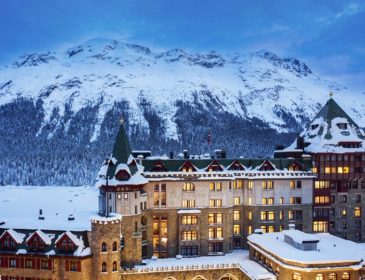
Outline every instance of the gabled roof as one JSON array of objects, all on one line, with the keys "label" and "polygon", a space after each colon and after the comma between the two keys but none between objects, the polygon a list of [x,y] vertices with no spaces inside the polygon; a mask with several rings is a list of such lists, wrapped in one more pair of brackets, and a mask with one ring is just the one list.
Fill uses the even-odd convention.
[{"label": "gabled roof", "polygon": [[73,242],[76,247],[78,247],[80,245],[80,241],[77,237],[77,236],[72,233],[68,231],[62,234],[56,239],[55,243],[56,247],[60,241],[64,239],[63,238],[67,237],[68,238]]},{"label": "gabled roof", "polygon": [[32,239],[35,237],[33,236],[37,236],[42,239],[42,240],[46,245],[50,245],[51,243],[51,239],[52,239],[51,237],[40,230],[38,230],[36,231],[29,235],[30,236],[26,239],[26,243],[27,243]]},{"label": "gabled roof", "polygon": [[25,236],[26,235],[21,233],[14,231],[16,230],[10,229],[9,229],[5,231],[0,235],[0,240],[8,234],[10,235],[17,244],[19,244],[23,242]]}]

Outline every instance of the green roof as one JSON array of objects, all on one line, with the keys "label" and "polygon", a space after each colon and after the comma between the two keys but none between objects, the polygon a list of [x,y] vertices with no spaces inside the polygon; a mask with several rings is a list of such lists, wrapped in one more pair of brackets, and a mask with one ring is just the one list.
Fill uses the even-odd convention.
[{"label": "green roof", "polygon": [[[111,157],[116,159],[117,160],[115,164],[111,164],[109,163],[107,174],[108,178],[113,178],[115,174],[116,167],[120,164],[122,163],[127,164],[128,162],[129,157],[132,155],[132,151],[129,144],[128,136],[125,129],[124,123],[123,122],[120,126],[116,139],[113,149],[112,155]],[[137,167],[129,166],[132,175],[133,174],[137,171]]]},{"label": "green roof", "polygon": [[145,171],[151,171],[157,162],[161,162],[169,172],[177,172],[182,165],[187,161],[191,163],[199,169],[204,169],[208,167],[214,160],[226,168],[230,166],[234,161],[238,161],[240,163],[246,168],[255,168],[263,164],[267,160],[271,162],[277,169],[282,170],[288,167],[295,162],[297,162],[303,166],[304,171],[310,171],[311,167],[311,160],[296,159],[288,158],[281,158],[259,159],[238,159],[165,159],[161,160],[157,159],[144,159],[141,164],[145,167]]}]

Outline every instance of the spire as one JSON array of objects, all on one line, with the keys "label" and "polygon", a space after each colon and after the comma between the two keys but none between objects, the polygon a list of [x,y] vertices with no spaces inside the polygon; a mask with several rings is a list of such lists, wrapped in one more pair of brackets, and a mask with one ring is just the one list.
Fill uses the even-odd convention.
[{"label": "spire", "polygon": [[117,164],[122,163],[127,163],[128,161],[129,156],[133,154],[132,153],[129,143],[128,136],[125,129],[125,123],[124,118],[120,118],[120,128],[118,133],[116,139],[113,149],[112,156],[113,157],[117,160]]},{"label": "spire", "polygon": [[332,98],[334,94],[332,90],[331,90],[329,94],[330,99],[332,99]]}]

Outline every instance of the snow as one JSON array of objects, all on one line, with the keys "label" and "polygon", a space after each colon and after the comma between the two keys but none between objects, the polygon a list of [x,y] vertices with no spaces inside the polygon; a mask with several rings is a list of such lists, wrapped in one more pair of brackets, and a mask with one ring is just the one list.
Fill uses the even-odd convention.
[{"label": "snow", "polygon": [[90,220],[95,223],[107,223],[112,222],[112,223],[116,222],[120,222],[121,218],[122,220],[122,215],[115,213],[110,213],[108,217],[100,216],[98,215],[90,217]]},{"label": "snow", "polygon": [[[269,126],[279,131],[289,131],[284,117],[280,116],[281,109],[295,118],[298,123],[305,126],[305,119],[311,119],[317,111],[317,104],[323,104],[326,99],[329,88],[337,88],[336,95],[343,97],[345,109],[354,112],[355,118],[360,124],[365,122],[365,101],[362,95],[311,74],[303,75],[293,72],[288,63],[281,65],[280,58],[273,59],[273,55],[262,55],[262,52],[254,53],[215,54],[211,59],[205,54],[195,54],[182,51],[171,50],[162,52],[155,51],[141,52],[139,48],[122,42],[98,38],[77,46],[80,51],[71,57],[64,49],[51,54],[56,58],[44,63],[40,63],[36,66],[6,67],[0,68],[1,85],[0,96],[0,105],[8,103],[17,98],[19,93],[25,98],[35,99],[50,85],[55,86],[49,95],[42,97],[45,116],[41,129],[50,122],[53,109],[58,108],[61,116],[65,114],[64,103],[69,102],[71,110],[75,113],[88,106],[98,105],[97,121],[89,141],[94,141],[99,137],[101,124],[106,114],[116,102],[126,100],[129,104],[129,125],[140,125],[148,131],[149,125],[139,105],[142,99],[151,104],[166,125],[166,134],[168,138],[178,139],[177,126],[175,120],[175,115],[177,110],[176,101],[190,102],[195,99],[201,106],[206,107],[210,97],[200,92],[210,92],[213,99],[218,102],[223,110],[243,118],[258,118],[267,122]],[[201,62],[220,64],[215,67],[203,67]]]},{"label": "snow", "polygon": [[[91,230],[90,217],[97,214],[98,204],[98,189],[94,187],[23,187],[4,186],[0,188],[0,220],[7,220],[4,224],[0,225],[0,228],[24,229],[57,230],[67,230],[74,231]],[[44,220],[38,220],[39,209],[43,209]],[[68,221],[69,214],[74,214],[75,220]]]},{"label": "snow", "polygon": [[26,240],[27,243],[36,233],[40,238],[41,238],[46,245],[50,245],[52,241],[52,240],[54,237],[54,235],[45,234],[45,233],[40,230],[35,231],[34,233],[30,234]]},{"label": "snow", "polygon": [[[364,259],[365,253],[362,246],[354,242],[337,237],[327,233],[309,234],[314,239],[319,239],[316,251],[303,251],[289,244],[284,241],[284,235],[288,233],[286,232],[281,232],[258,234],[253,234],[248,236],[248,240],[252,246],[259,250],[260,250],[257,246],[264,249],[265,251],[277,256],[285,261],[290,261],[308,264],[322,264],[348,262],[359,263]],[[292,235],[299,240],[307,240],[309,236],[293,233]]]},{"label": "snow", "polygon": [[21,233],[14,231],[16,230],[11,229],[7,229],[9,230],[4,231],[2,235],[1,234],[0,239],[7,233],[9,233],[13,239],[14,239],[16,243],[21,244],[23,241],[25,236],[26,235]]},{"label": "snow", "polygon": [[138,273],[157,271],[179,270],[220,269],[230,267],[235,267],[240,269],[253,279],[265,279],[267,280],[276,279],[276,277],[262,266],[253,261],[249,260],[249,252],[246,250],[236,250],[231,253],[220,256],[209,256],[189,258],[168,258],[152,260],[154,259],[144,260],[145,265],[138,265],[133,269],[133,273],[140,272]]},{"label": "snow", "polygon": [[94,186],[99,187],[103,185],[105,186],[109,186],[134,185],[143,185],[148,183],[148,181],[145,177],[138,173],[136,173],[129,178],[129,180],[123,181],[122,181],[115,179],[116,178],[105,180],[107,179],[99,179]]},{"label": "snow", "polygon": [[298,243],[309,242],[318,242],[319,240],[320,239],[312,234],[310,234],[306,233],[299,230],[283,230],[282,233],[287,236],[291,237],[294,241]]},{"label": "snow", "polygon": [[80,246],[82,242],[78,239],[76,235],[75,235],[69,231],[68,231],[64,233],[59,236],[55,242],[56,245],[66,234],[69,237],[75,245],[76,246]]},{"label": "snow", "polygon": [[120,170],[125,170],[129,174],[131,175],[130,169],[129,169],[128,165],[124,163],[120,163],[116,168],[115,172],[115,176]]},{"label": "snow", "polygon": [[197,214],[201,213],[201,210],[197,209],[184,209],[182,210],[178,210],[178,212],[176,213],[181,214]]}]

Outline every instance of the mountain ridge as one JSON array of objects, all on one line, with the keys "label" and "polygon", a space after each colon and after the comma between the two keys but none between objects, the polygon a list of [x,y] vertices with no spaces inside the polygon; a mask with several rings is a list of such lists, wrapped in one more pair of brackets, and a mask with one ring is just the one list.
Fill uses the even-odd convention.
[{"label": "mountain ridge", "polygon": [[[341,104],[359,124],[365,122],[365,96],[336,83],[324,80],[314,74],[310,67],[296,58],[282,58],[271,52],[263,50],[257,52],[224,54],[213,51],[202,53],[192,53],[179,48],[163,51],[156,51],[144,46],[112,40],[98,38],[67,49],[23,55],[12,63],[0,68],[0,133],[7,135],[0,142],[0,152],[5,160],[0,166],[5,168],[0,174],[0,184],[23,184],[30,180],[33,184],[91,184],[97,169],[109,151],[116,135],[117,121],[123,115],[127,122],[127,127],[133,148],[149,149],[158,154],[180,151],[187,148],[195,155],[217,148],[225,148],[230,156],[270,156],[276,144],[289,144],[314,116],[328,97],[327,93],[331,90],[335,91],[335,97],[341,99]],[[49,174],[36,178],[43,164],[57,167],[54,171],[48,169]],[[21,171],[28,165],[37,168],[24,174],[24,180],[11,175]],[[67,167],[67,160],[84,172],[78,180],[77,175]],[[206,139],[210,130],[212,134],[213,144],[209,146]],[[40,154],[53,163],[41,163]],[[55,179],[62,169],[62,180]],[[15,162],[15,168],[9,169],[10,162]],[[23,126],[27,126],[27,134],[23,135]],[[15,138],[23,144],[17,148]],[[19,114],[29,115],[27,119],[22,119]],[[21,126],[14,118],[23,120]],[[87,157],[93,158],[92,162],[87,163]],[[43,146],[46,151],[41,151],[39,145]],[[74,153],[67,157],[68,152]]]}]

